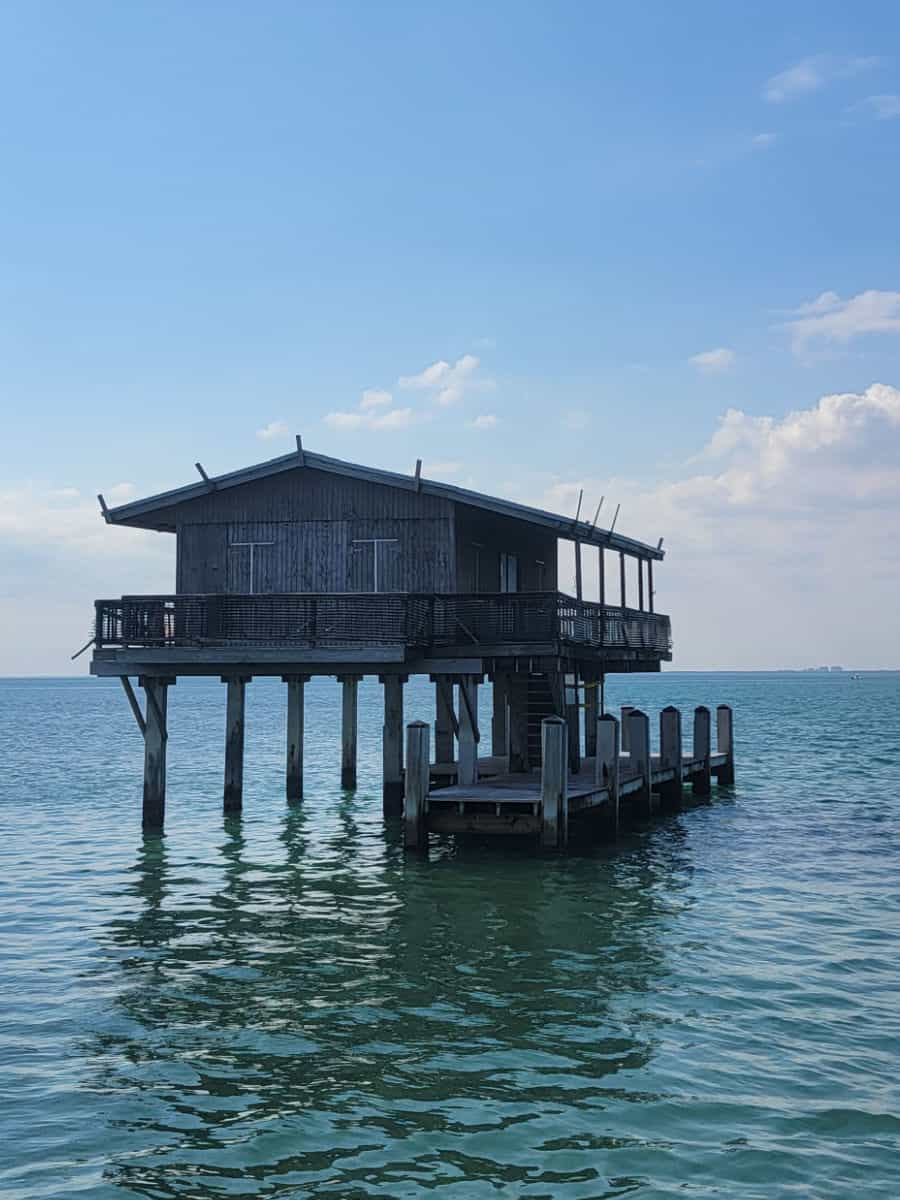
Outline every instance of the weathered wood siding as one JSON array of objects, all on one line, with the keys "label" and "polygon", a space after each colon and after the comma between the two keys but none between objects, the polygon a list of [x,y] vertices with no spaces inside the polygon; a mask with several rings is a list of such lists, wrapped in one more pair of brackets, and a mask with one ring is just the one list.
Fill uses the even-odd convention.
[{"label": "weathered wood siding", "polygon": [[557,586],[557,539],[554,533],[515,519],[507,518],[464,505],[457,505],[455,529],[457,590],[461,592],[496,592],[500,590],[500,557],[502,553],[515,554],[519,561],[518,591],[555,590]]},{"label": "weathered wood siding", "polygon": [[256,592],[335,592],[372,590],[372,545],[353,545],[356,540],[377,538],[396,539],[398,544],[381,548],[379,591],[456,591],[452,503],[416,492],[304,468],[206,495],[179,505],[175,511],[178,545],[176,590],[180,593],[250,592],[250,551],[234,544],[271,542],[254,548]]}]

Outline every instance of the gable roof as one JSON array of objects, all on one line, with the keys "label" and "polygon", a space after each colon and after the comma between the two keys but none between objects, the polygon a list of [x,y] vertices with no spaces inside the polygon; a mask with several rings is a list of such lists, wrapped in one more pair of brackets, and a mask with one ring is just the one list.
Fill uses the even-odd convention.
[{"label": "gable roof", "polygon": [[111,508],[100,498],[107,523],[174,531],[171,515],[165,511],[176,505],[209,495],[211,491],[218,491],[240,486],[284,472],[307,468],[434,496],[554,530],[558,536],[623,552],[640,558],[660,560],[664,557],[664,550],[571,518],[501,498],[494,497],[450,484],[361,465],[302,450],[215,477],[209,477],[179,488]]}]

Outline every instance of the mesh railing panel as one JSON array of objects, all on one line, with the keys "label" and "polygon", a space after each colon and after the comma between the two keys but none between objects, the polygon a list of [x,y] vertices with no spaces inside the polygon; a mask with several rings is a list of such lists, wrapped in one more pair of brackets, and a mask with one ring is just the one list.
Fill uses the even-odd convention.
[{"label": "mesh railing panel", "polygon": [[666,616],[579,601],[556,592],[501,594],[376,594],[367,593],[234,595],[126,596],[119,600],[97,600],[95,630],[98,646],[190,647],[244,645],[286,645],[330,647],[374,645],[405,645],[416,648],[459,646],[513,646],[564,641],[582,645],[668,653],[671,649],[670,621]]}]

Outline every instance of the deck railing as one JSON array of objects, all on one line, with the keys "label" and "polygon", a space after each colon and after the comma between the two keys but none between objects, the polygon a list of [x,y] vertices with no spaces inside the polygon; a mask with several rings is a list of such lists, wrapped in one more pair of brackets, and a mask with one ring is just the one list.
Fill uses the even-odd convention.
[{"label": "deck railing", "polygon": [[419,649],[455,646],[524,646],[554,642],[666,654],[671,650],[670,622],[667,616],[577,600],[558,591],[496,594],[323,593],[126,596],[118,600],[96,600],[95,642],[97,646],[176,648],[248,645],[335,648],[380,645],[404,645]]}]

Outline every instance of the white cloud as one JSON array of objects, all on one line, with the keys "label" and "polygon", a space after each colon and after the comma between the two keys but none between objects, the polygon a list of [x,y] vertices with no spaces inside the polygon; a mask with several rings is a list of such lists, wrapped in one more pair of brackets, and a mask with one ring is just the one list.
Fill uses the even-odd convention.
[{"label": "white cloud", "polygon": [[870,95],[862,103],[854,107],[861,109],[866,109],[877,120],[884,120],[900,118],[900,95],[894,94]]},{"label": "white cloud", "polygon": [[121,482],[111,486],[105,494],[105,499],[124,502],[133,497],[136,493],[136,488],[134,484],[129,482]]},{"label": "white cloud", "polygon": [[491,414],[483,414],[476,417],[469,423],[474,430],[485,431],[495,428],[499,422],[498,416]]},{"label": "white cloud", "polygon": [[837,80],[852,77],[877,65],[877,57],[845,57],[830,55],[819,55],[806,58],[768,79],[763,88],[763,96],[769,103],[782,103],[802,95],[817,91]]},{"label": "white cloud", "polygon": [[363,391],[360,403],[360,408],[364,410],[379,407],[391,406],[393,399],[391,392],[381,389],[367,389]]},{"label": "white cloud", "polygon": [[772,132],[762,132],[753,136],[752,143],[753,147],[757,149],[767,149],[774,145],[777,140],[777,134]]},{"label": "white cloud", "polygon": [[790,331],[794,350],[800,354],[813,342],[825,342],[846,344],[854,338],[870,333],[900,333],[900,292],[869,290],[845,300],[833,291],[822,292],[816,299],[797,308],[784,326]]},{"label": "white cloud", "polygon": [[687,361],[703,374],[719,374],[728,371],[734,364],[736,356],[731,348],[722,347],[692,355]]},{"label": "white cloud", "polygon": [[[669,557],[655,572],[657,610],[672,614],[676,668],[798,666],[828,661],[857,667],[900,666],[900,627],[889,619],[900,584],[900,549],[896,537],[896,514],[900,506],[900,389],[875,383],[863,392],[823,396],[814,406],[779,417],[758,417],[736,410],[726,413],[702,452],[708,468],[647,488],[625,478],[558,483],[532,499],[556,511],[569,512],[578,487],[585,486],[584,511],[590,511],[605,492],[607,518],[621,500],[618,530],[653,543],[663,534]],[[615,573],[607,569],[607,584],[616,599]],[[584,577],[594,589],[595,573],[588,569]]]},{"label": "white cloud", "polygon": [[281,438],[289,435],[289,429],[286,423],[282,420],[275,420],[256,431],[256,437],[261,440],[271,440]]},{"label": "white cloud", "polygon": [[370,410],[360,411],[338,411],[329,413],[323,418],[324,422],[332,428],[341,431],[371,430],[376,431],[390,431],[408,427],[415,421],[415,415],[412,407],[379,412]]},{"label": "white cloud", "polygon": [[492,386],[490,381],[475,378],[481,361],[478,357],[470,354],[465,354],[451,364],[444,360],[439,360],[431,364],[418,374],[400,377],[398,383],[401,388],[411,390],[422,390],[432,392],[439,406],[447,407],[460,402],[467,391],[474,389],[483,390]]}]

